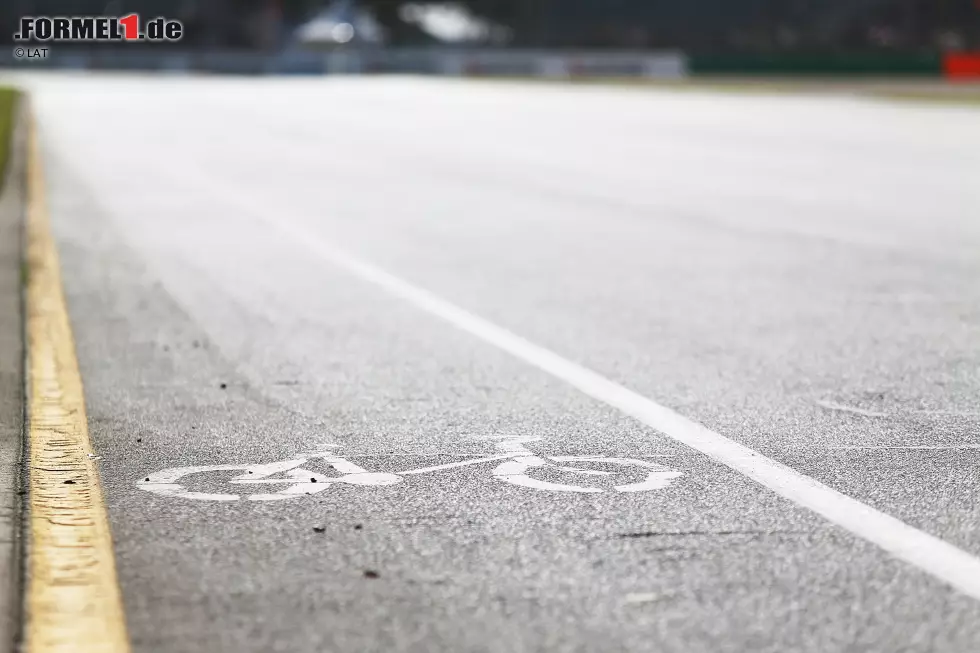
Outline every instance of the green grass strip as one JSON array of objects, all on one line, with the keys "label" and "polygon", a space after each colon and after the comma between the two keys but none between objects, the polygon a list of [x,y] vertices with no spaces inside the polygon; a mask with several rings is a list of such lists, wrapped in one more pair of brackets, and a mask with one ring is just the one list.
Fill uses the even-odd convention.
[{"label": "green grass strip", "polygon": [[0,87],[0,180],[6,179],[6,170],[15,118],[15,114],[19,93],[17,89],[6,87]]}]

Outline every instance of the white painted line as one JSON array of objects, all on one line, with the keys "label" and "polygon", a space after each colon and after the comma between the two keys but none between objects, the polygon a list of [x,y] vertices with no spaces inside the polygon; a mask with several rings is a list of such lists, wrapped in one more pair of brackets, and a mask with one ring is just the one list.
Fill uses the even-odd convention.
[{"label": "white painted line", "polygon": [[831,522],[880,547],[895,557],[916,566],[973,598],[980,599],[980,559],[942,540],[910,526],[705,427],[584,367],[469,312],[372,264],[361,260],[327,243],[316,232],[291,223],[281,211],[261,213],[251,204],[244,204],[250,213],[312,251],[324,260],[509,353],[519,359],[568,383],[587,395],[616,408],[665,435],[702,453],[761,484],[785,498],[822,516]]},{"label": "white painted line", "polygon": [[243,195],[242,188],[225,184],[202,168],[186,166],[179,171],[168,169],[170,176],[177,176],[207,193],[220,192],[223,200],[288,236],[326,261],[352,274],[567,383],[589,396],[616,408],[674,440],[700,452],[759,483],[781,496],[822,516],[829,521],[878,546],[892,555],[927,572],[969,596],[980,600],[980,559],[940,539],[912,527],[703,426],[586,368],[463,309],[370,263],[361,260],[333,246],[314,231],[291,222],[289,214],[279,206],[264,207],[258,198]]}]

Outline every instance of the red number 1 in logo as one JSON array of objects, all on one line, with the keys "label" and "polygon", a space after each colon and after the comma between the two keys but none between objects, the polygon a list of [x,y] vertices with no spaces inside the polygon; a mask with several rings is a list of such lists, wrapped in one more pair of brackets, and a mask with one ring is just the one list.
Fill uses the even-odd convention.
[{"label": "red number 1 in logo", "polygon": [[124,38],[127,40],[135,40],[139,38],[139,18],[138,14],[131,14],[117,20],[124,28]]}]

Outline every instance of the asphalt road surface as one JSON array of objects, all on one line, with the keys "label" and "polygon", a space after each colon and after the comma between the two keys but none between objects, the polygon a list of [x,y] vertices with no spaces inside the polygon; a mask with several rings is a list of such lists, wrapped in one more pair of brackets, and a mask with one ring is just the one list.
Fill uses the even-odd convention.
[{"label": "asphalt road surface", "polygon": [[[345,651],[486,652],[974,652],[980,647],[980,477],[980,111],[814,95],[749,95],[392,78],[285,80],[61,77],[31,78],[43,150],[47,189],[115,545],[128,625],[135,652]],[[243,467],[167,477],[166,469],[214,465]]]}]

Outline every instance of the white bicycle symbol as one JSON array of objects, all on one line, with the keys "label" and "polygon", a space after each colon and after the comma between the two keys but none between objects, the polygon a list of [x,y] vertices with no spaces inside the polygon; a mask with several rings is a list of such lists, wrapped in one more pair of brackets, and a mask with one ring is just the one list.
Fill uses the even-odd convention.
[{"label": "white bicycle symbol", "polygon": [[[216,465],[177,467],[155,472],[136,484],[140,489],[167,496],[209,501],[236,501],[242,498],[240,494],[195,492],[180,484],[180,480],[190,475],[223,471],[242,471],[228,482],[235,485],[287,485],[279,491],[250,494],[245,497],[252,501],[273,501],[291,499],[322,492],[337,483],[365,486],[386,486],[402,482],[404,476],[424,474],[454,468],[491,462],[498,462],[492,473],[494,478],[503,482],[542,491],[585,493],[602,493],[602,488],[555,483],[532,477],[528,471],[544,468],[577,475],[607,477],[616,472],[585,469],[555,463],[592,462],[639,468],[646,471],[646,478],[639,482],[614,486],[616,492],[630,493],[663,489],[684,474],[659,464],[637,459],[600,456],[558,456],[540,457],[524,447],[525,443],[540,441],[540,437],[506,437],[496,444],[501,454],[457,462],[404,471],[397,474],[369,471],[333,453],[331,445],[325,445],[322,450],[296,458],[266,464]],[[301,467],[311,460],[321,460],[338,472],[340,476],[328,476]],[[281,478],[269,478],[281,473]]]}]

